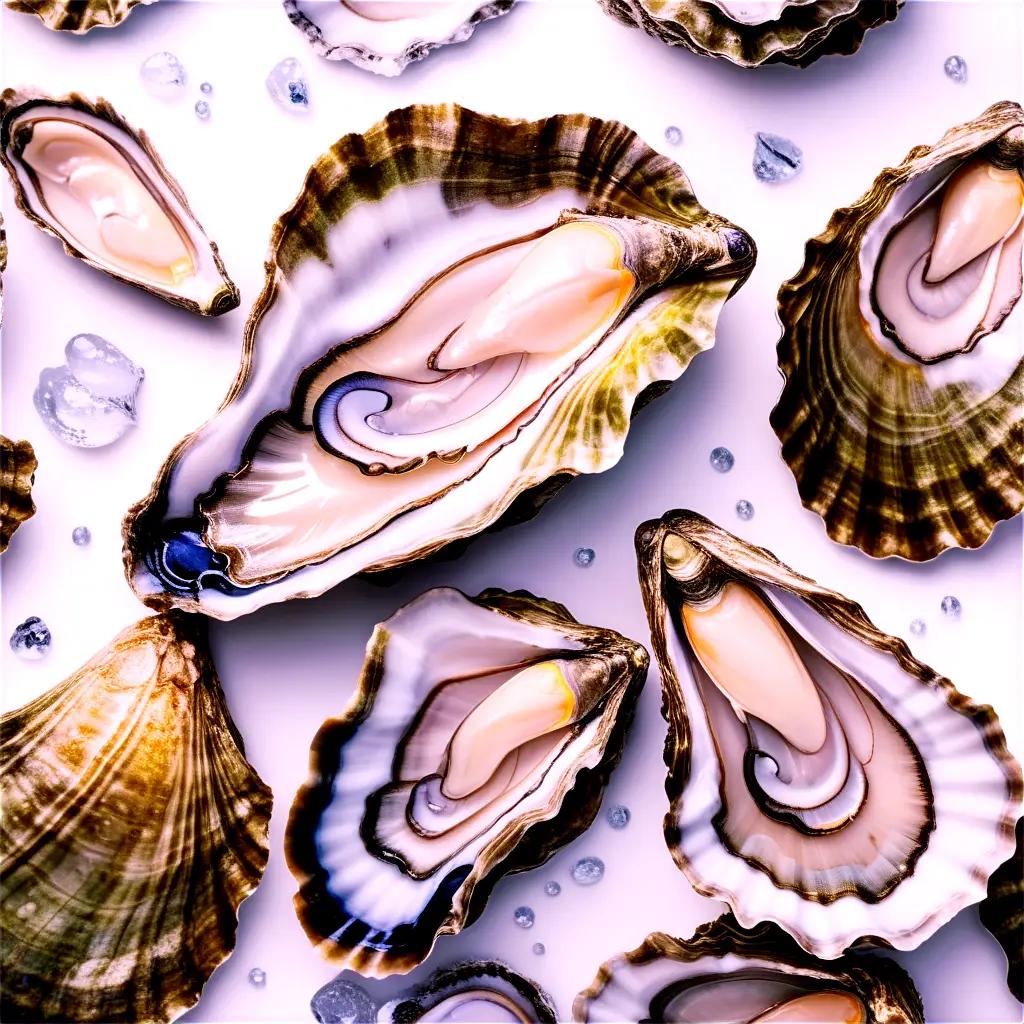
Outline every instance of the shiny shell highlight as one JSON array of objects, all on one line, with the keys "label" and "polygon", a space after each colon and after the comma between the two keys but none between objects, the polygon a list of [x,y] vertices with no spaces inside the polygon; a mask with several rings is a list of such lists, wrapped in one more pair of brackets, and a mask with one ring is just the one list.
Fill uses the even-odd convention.
[{"label": "shiny shell highlight", "polygon": [[137,6],[153,4],[158,0],[5,0],[5,5],[9,10],[35,15],[48,29],[82,35],[94,28],[110,28],[120,24]]},{"label": "shiny shell highlight", "polygon": [[13,535],[20,525],[35,514],[36,509],[31,494],[35,471],[38,464],[31,444],[27,441],[13,441],[0,434],[0,552],[6,551]]}]

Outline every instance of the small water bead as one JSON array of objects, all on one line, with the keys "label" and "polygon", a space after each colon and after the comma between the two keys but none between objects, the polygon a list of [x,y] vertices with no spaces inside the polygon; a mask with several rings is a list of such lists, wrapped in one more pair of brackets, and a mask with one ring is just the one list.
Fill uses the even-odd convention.
[{"label": "small water bead", "polygon": [[940,603],[940,607],[942,614],[950,618],[960,618],[962,611],[962,605],[958,598],[952,595],[948,595],[943,597]]},{"label": "small water bead", "polygon": [[666,140],[669,144],[674,146],[678,145],[682,142],[683,136],[681,129],[673,125],[666,128],[664,135]]},{"label": "small water bead", "polygon": [[377,1005],[362,988],[336,977],[316,992],[312,998],[310,1004],[313,1015],[320,1024],[373,1024],[377,1018]]},{"label": "small water bead", "polygon": [[524,929],[528,929],[532,928],[535,922],[535,914],[531,907],[525,906],[521,906],[515,909],[513,916],[514,921],[517,926]]},{"label": "small water bead", "polygon": [[593,549],[585,547],[579,547],[574,553],[574,560],[577,566],[584,568],[589,567],[594,561],[596,557],[596,553]]},{"label": "small water bead", "polygon": [[726,473],[732,470],[735,463],[735,458],[732,452],[728,448],[721,446],[713,448],[709,457],[710,466],[720,473]]},{"label": "small water bead", "polygon": [[293,112],[306,112],[309,108],[309,92],[301,64],[294,58],[286,58],[278,63],[267,76],[266,85],[271,96],[278,105]]},{"label": "small water bead", "polygon": [[167,51],[162,51],[153,54],[144,61],[140,68],[140,74],[145,85],[152,94],[164,99],[174,98],[182,93],[187,80],[185,69],[175,55]]},{"label": "small water bead", "polygon": [[251,985],[255,987],[263,987],[266,982],[266,973],[263,969],[257,968],[252,968],[248,974],[248,979]]},{"label": "small water bead", "polygon": [[799,172],[802,162],[802,151],[791,141],[784,137],[767,133],[757,132],[752,166],[756,179],[768,183],[778,183],[792,178]]},{"label": "small water bead", "polygon": [[72,541],[77,546],[85,546],[89,544],[91,540],[91,532],[88,527],[80,526],[73,529],[72,534]]},{"label": "small water bead", "polygon": [[576,862],[572,869],[572,877],[578,884],[587,886],[595,884],[603,878],[605,867],[603,861],[596,857],[587,856]]},{"label": "small water bead", "polygon": [[631,819],[631,813],[627,807],[623,805],[613,805],[608,810],[606,815],[608,823],[613,829],[620,830],[625,828],[629,823]]},{"label": "small water bead", "polygon": [[738,518],[744,521],[749,521],[754,517],[755,511],[753,504],[749,501],[745,499],[740,499],[735,506],[735,511]]},{"label": "small water bead", "polygon": [[196,102],[194,109],[196,116],[201,120],[205,121],[209,119],[211,110],[208,102],[204,100],[200,100]]},{"label": "small water bead", "polygon": [[540,956],[546,954],[546,946],[542,943],[538,942],[533,944],[532,948],[532,952],[536,955]]},{"label": "small water bead", "polygon": [[910,622],[910,631],[913,635],[918,636],[924,635],[927,629],[926,624],[922,619],[915,619]]},{"label": "small water bead", "polygon": [[211,83],[207,82],[203,82],[200,86],[200,90],[203,94],[208,95],[213,92],[213,87]]},{"label": "small water bead", "polygon": [[32,616],[25,620],[15,628],[10,637],[10,648],[24,660],[36,660],[43,657],[50,648],[52,639],[50,631],[44,622],[37,616]]},{"label": "small water bead", "polygon": [[951,55],[945,61],[943,66],[945,74],[949,79],[958,84],[963,84],[967,81],[968,73],[967,63],[962,56],[956,55]]},{"label": "small water bead", "polygon": [[550,880],[544,884],[544,892],[551,897],[558,896],[561,891],[561,885],[556,881]]}]

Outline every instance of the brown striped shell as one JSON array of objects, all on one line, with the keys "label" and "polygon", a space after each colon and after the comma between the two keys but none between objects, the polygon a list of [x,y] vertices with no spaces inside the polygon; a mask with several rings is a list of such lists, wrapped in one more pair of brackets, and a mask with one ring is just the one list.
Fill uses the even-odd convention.
[{"label": "brown striped shell", "polygon": [[0,553],[6,550],[14,533],[23,522],[33,516],[36,510],[31,494],[37,462],[32,446],[28,441],[13,441],[0,434]]},{"label": "brown striped shell", "polygon": [[48,29],[82,35],[94,28],[109,28],[119,24],[138,6],[154,3],[158,0],[5,0],[6,7],[13,11],[35,15]]},{"label": "brown striped shell", "polygon": [[1007,986],[1018,1001],[1024,1002],[1024,818],[1018,820],[1016,827],[1016,848],[1014,854],[993,873],[989,881],[987,898],[980,905],[979,912],[981,921],[1001,944],[1008,959]]},{"label": "brown striped shell", "polygon": [[976,548],[987,540],[997,522],[1018,514],[1024,506],[1024,417],[1024,361],[1019,350],[1020,310],[1011,326],[975,341],[969,352],[929,365],[901,352],[869,324],[860,305],[862,245],[872,226],[901,192],[982,152],[1016,148],[1018,165],[1024,136],[1024,116],[1018,103],[996,103],[975,120],[951,129],[936,145],[916,147],[898,167],[883,170],[868,192],[852,205],[835,211],[824,233],[808,242],[802,270],[779,290],[778,309],[784,332],[778,344],[778,364],[786,383],[770,418],[805,505],[821,516],[831,539],[855,546],[875,557],[896,556],[915,561],[928,560],[950,547]]},{"label": "brown striped shell", "polygon": [[778,5],[779,17],[749,24],[730,15],[728,6],[715,0],[598,0],[605,11],[625,24],[636,26],[671,45],[682,46],[698,54],[726,59],[742,67],[751,68],[781,62],[804,68],[820,57],[831,54],[850,55],[859,48],[867,31],[896,17],[905,0],[802,0]]},{"label": "brown striped shell", "polygon": [[2,860],[0,899],[4,1017],[77,1021],[170,1021],[195,1004],[208,977],[234,948],[238,906],[257,887],[267,860],[271,794],[245,757],[208,652],[203,620],[176,613],[144,619],[127,629],[66,681],[2,720],[0,762],[3,779]]}]

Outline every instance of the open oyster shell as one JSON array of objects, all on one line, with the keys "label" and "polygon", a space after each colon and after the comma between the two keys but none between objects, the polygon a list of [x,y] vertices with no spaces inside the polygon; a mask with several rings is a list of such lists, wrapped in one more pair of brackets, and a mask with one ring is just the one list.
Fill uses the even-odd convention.
[{"label": "open oyster shell", "polygon": [[178,183],[171,177],[146,135],[130,126],[105,100],[91,101],[76,93],[57,98],[38,92],[7,89],[0,96],[0,158],[11,178],[18,207],[37,227],[59,239],[67,253],[112,276],[178,306],[205,315],[219,315],[239,306],[239,292],[227,275],[217,249],[196,220]]},{"label": "open oyster shell", "polygon": [[287,861],[301,888],[294,901],[303,926],[322,954],[369,977],[408,972],[427,956],[439,935],[456,933],[477,918],[499,876],[536,866],[585,830],[596,814],[607,777],[618,760],[648,666],[646,650],[612,631],[578,624],[564,607],[522,592],[485,591],[475,599],[441,587],[424,593],[377,627],[370,640],[358,690],[343,716],[324,723],[311,746],[311,777],[293,803],[285,840]]},{"label": "open oyster shell", "polygon": [[155,608],[177,605],[229,619],[272,601],[317,595],[354,574],[395,568],[497,524],[527,518],[572,475],[603,471],[621,458],[633,410],[681,374],[694,355],[712,346],[718,313],[754,265],[750,236],[699,206],[681,169],[621,124],[568,114],[531,122],[490,117],[447,104],[396,110],[367,134],[346,136],[314,165],[296,205],[275,226],[266,287],[248,322],[242,370],[219,414],[173,450],[150,494],[125,519],[126,572],[139,597]]},{"label": "open oyster shell", "polygon": [[979,910],[981,921],[1001,944],[1008,959],[1007,986],[1018,1001],[1024,1002],[1024,819],[1018,819],[1016,827],[1016,848],[1014,854],[994,872],[989,880],[988,893]]},{"label": "open oyster shell", "polygon": [[[779,314],[784,329],[777,356],[786,385],[770,418],[805,505],[823,518],[830,537],[874,555],[926,560],[953,546],[973,548],[985,542],[998,521],[1014,516],[1024,507],[1024,323],[1019,310],[998,336],[992,336],[1017,304],[1021,290],[1024,118],[1020,105],[1003,101],[991,107],[977,119],[950,130],[936,145],[914,148],[899,167],[883,170],[869,191],[852,206],[835,211],[824,233],[808,242],[804,267],[779,292]],[[932,285],[926,278],[933,272],[946,277]]]},{"label": "open oyster shell", "polygon": [[318,54],[330,60],[345,60],[375,73],[390,77],[400,75],[409,64],[423,59],[440,46],[468,41],[479,23],[507,13],[517,0],[359,0],[283,0],[285,10],[293,25],[301,31]]},{"label": "open oyster shell", "polygon": [[5,0],[5,6],[11,10],[36,15],[48,29],[69,32],[75,34],[82,34],[96,27],[113,27],[121,23],[137,6],[153,4],[158,0]]},{"label": "open oyster shell", "polygon": [[779,62],[805,67],[824,55],[855,53],[868,30],[896,18],[905,0],[754,0],[748,3],[737,0],[598,0],[606,12],[626,24],[636,26],[671,45],[681,45],[698,54],[724,58],[746,69]]},{"label": "open oyster shell", "polygon": [[237,907],[257,886],[267,859],[271,793],[246,760],[207,650],[203,619],[174,613],[143,620],[131,627],[64,682],[21,709],[4,716],[0,728],[0,772],[3,778],[2,859],[0,910],[4,1019],[91,1021],[168,1021],[195,1004],[207,979],[234,947]]},{"label": "open oyster shell", "polygon": [[799,948],[787,934],[768,922],[749,931],[741,928],[730,914],[700,926],[689,940],[681,940],[660,932],[649,935],[638,948],[605,961],[591,986],[576,996],[573,1007],[574,1022],[720,1021],[732,1024],[766,1024],[773,1021],[810,1021],[827,1024],[925,1024],[921,1000],[909,976],[889,958],[850,955],[828,962],[819,961]]},{"label": "open oyster shell", "polygon": [[727,901],[743,927],[774,920],[814,955],[833,958],[858,941],[912,950],[963,908],[983,898],[988,877],[1013,849],[1013,825],[1020,811],[1021,769],[1009,752],[993,709],[975,704],[911,655],[903,641],[877,631],[858,604],[816,584],[693,512],[675,511],[638,528],[637,546],[641,584],[663,683],[663,706],[669,725],[665,751],[670,808],[663,829],[672,855],[698,893]]},{"label": "open oyster shell", "polygon": [[414,1024],[418,1022],[501,1021],[510,1024],[557,1024],[558,1017],[550,998],[537,984],[519,974],[506,964],[496,961],[470,961],[437,971],[426,983],[413,992],[386,1003],[377,1013],[377,1024]]},{"label": "open oyster shell", "polygon": [[6,551],[14,533],[23,522],[35,514],[36,509],[31,496],[31,490],[38,463],[31,444],[27,441],[13,441],[0,434],[0,552]]}]

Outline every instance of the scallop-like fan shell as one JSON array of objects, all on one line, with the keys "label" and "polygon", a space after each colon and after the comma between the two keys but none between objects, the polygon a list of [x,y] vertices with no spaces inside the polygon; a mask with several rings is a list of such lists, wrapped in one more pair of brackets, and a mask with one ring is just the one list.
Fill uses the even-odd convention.
[{"label": "scallop-like fan shell", "polygon": [[28,441],[15,442],[0,434],[0,552],[5,551],[18,527],[35,513],[36,509],[30,495],[37,463],[33,448]]},{"label": "scallop-like fan shell", "polygon": [[1024,1002],[1024,818],[1018,820],[1016,828],[1016,849],[1012,857],[996,870],[990,878],[987,897],[981,904],[979,910],[981,921],[1001,944],[1008,959],[1007,986],[1018,1001]]},{"label": "scallop-like fan shell", "polygon": [[[315,595],[356,574],[394,569],[497,525],[527,518],[573,475],[605,471],[622,456],[633,412],[681,374],[694,355],[712,346],[719,312],[753,266],[754,248],[749,236],[699,205],[682,170],[620,123],[564,114],[533,122],[501,119],[449,105],[398,109],[366,134],[345,136],[313,166],[298,202],[275,226],[266,285],[248,321],[241,372],[218,415],[174,448],[149,496],[130,511],[124,525],[126,572],[138,596],[153,607],[181,606],[226,620],[274,601]],[[613,238],[635,287],[617,294],[614,313],[550,356],[513,353],[456,370],[440,381],[422,349],[441,346],[552,239]],[[323,411],[350,389],[355,404],[377,394],[416,393],[424,404],[395,399],[408,427],[378,430],[371,414],[353,422],[380,443],[413,446],[407,461],[369,462],[339,451],[326,438]],[[569,303],[530,337],[539,347],[584,304],[563,296],[578,293],[579,276],[551,284],[547,273],[532,278],[534,304]],[[488,371],[518,354],[526,364],[527,390],[514,381],[492,399]],[[464,380],[479,370],[479,376],[439,402],[415,389]],[[489,276],[471,289],[463,282],[479,271]],[[447,410],[464,398],[469,406],[459,418]],[[439,431],[430,419],[450,415]]]},{"label": "scallop-like fan shell", "polygon": [[75,34],[83,34],[96,27],[104,28],[113,27],[121,23],[137,6],[153,4],[158,0],[5,0],[5,4],[10,10],[35,15],[50,30],[66,31]]},{"label": "scallop-like fan shell", "polygon": [[246,759],[206,647],[205,624],[198,618],[175,613],[138,621],[58,687],[3,719],[0,758],[3,779],[2,858],[2,950],[4,1019],[91,1021],[170,1021],[196,1003],[206,980],[234,947],[238,906],[257,886],[267,861],[271,794]]},{"label": "scallop-like fan shell", "polygon": [[[323,956],[370,977],[409,972],[428,955],[439,935],[458,933],[481,913],[496,881],[506,873],[534,868],[585,830],[596,815],[609,774],[618,761],[648,667],[644,648],[612,631],[579,624],[563,606],[527,594],[489,590],[472,599],[450,588],[437,588],[407,604],[373,631],[355,697],[341,716],[325,722],[312,743],[310,779],[297,794],[284,841],[289,866],[301,886],[294,902],[302,925]],[[484,700],[518,673],[557,661],[579,667],[590,689],[590,708],[546,734],[513,748],[469,799],[481,793],[485,799],[447,820],[423,817],[416,797],[424,783],[447,776],[446,759],[455,732]],[[507,781],[501,770],[512,763]]]},{"label": "scallop-like fan shell", "polygon": [[[203,315],[218,316],[239,306],[239,291],[228,276],[215,243],[211,242],[196,219],[178,182],[170,175],[146,134],[132,127],[105,99],[92,101],[75,92],[58,98],[39,91],[7,89],[0,96],[0,159],[10,176],[17,206],[37,227],[58,239],[68,254],[116,279],[132,285],[173,304]],[[40,177],[26,164],[25,154],[39,123],[63,123],[81,129],[124,161],[123,173],[138,178],[134,185],[153,199],[181,243],[181,252],[186,254],[182,268],[171,267],[165,280],[145,269],[130,266],[118,257],[100,252],[104,234],[93,225],[97,238],[82,239],[50,209],[40,191]],[[84,209],[90,204],[76,197],[77,206]]]},{"label": "scallop-like fan shell", "polygon": [[605,11],[625,24],[638,27],[669,44],[682,46],[698,54],[726,59],[742,67],[749,68],[781,62],[804,68],[826,54],[853,54],[860,46],[867,31],[896,17],[905,0],[791,0],[770,5],[778,17],[750,22],[730,15],[730,8],[768,6],[762,1],[754,4],[720,3],[715,0],[598,0]]},{"label": "scallop-like fan shell", "polygon": [[982,150],[1005,141],[1021,150],[1024,116],[1018,104],[1005,102],[992,106],[977,119],[950,130],[936,145],[916,147],[898,167],[883,170],[869,191],[851,206],[835,211],[824,233],[808,242],[804,266],[779,292],[778,307],[784,331],[778,346],[778,362],[786,384],[770,418],[805,505],[822,517],[830,537],[876,557],[897,556],[915,561],[929,560],[950,546],[973,548],[985,543],[996,523],[1019,513],[1024,505],[1024,354],[1021,306],[1004,326],[963,354],[929,365],[903,354],[868,323],[860,303],[865,236],[891,203]]},{"label": "scallop-like fan shell", "polygon": [[[705,1014],[719,1010],[731,1022],[762,1020],[762,1015],[791,1000],[815,993],[840,993],[860,1002],[866,1024],[924,1024],[924,1013],[919,994],[909,976],[892,959],[851,955],[825,962],[808,955],[785,932],[767,922],[751,930],[742,929],[730,914],[700,926],[688,941],[658,932],[649,935],[638,948],[611,958],[601,966],[593,983],[573,1000],[573,1020],[579,1022],[608,1022],[712,1019]],[[701,998],[698,1016],[670,1016],[666,1012],[670,1004]],[[780,1020],[812,1020],[794,1013],[792,1017],[780,1016]]]},{"label": "scallop-like fan shell", "polygon": [[639,527],[636,540],[642,590],[663,683],[663,708],[668,722],[665,839],[677,864],[699,893],[727,902],[743,927],[774,920],[812,954],[833,959],[858,941],[913,949],[966,906],[983,899],[988,877],[1011,852],[1022,792],[1021,769],[1008,750],[994,710],[968,700],[952,683],[912,657],[904,641],[878,631],[858,604],[815,583],[693,512],[675,511]]}]

